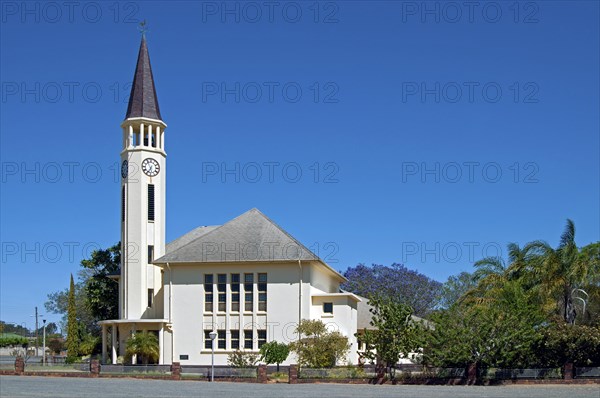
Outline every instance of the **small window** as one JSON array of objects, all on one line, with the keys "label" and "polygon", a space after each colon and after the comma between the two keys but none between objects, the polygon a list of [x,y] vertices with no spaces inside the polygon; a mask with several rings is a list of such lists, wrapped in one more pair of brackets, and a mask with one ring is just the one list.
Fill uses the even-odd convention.
[{"label": "small window", "polygon": [[151,308],[153,304],[154,290],[154,289],[149,288],[147,294],[148,292],[147,299],[147,307]]},{"label": "small window", "polygon": [[179,359],[182,360],[189,360],[189,355],[185,354],[183,354],[179,356]]},{"label": "small window", "polygon": [[253,347],[253,331],[251,330],[244,330],[244,348],[247,349],[252,349]]},{"label": "small window", "polygon": [[239,312],[240,304],[239,305],[240,299],[240,274],[231,274],[231,311],[234,312]]},{"label": "small window", "polygon": [[224,330],[218,330],[217,333],[217,348],[220,349],[225,349],[226,347],[226,331]]},{"label": "small window", "polygon": [[204,308],[205,312],[212,312],[213,310],[213,275],[211,274],[205,274],[204,277],[204,287],[205,295]]},{"label": "small window", "polygon": [[238,330],[231,330],[231,347],[234,351],[235,350],[239,349],[240,345],[240,340],[239,342],[240,336],[240,331]]},{"label": "small window", "polygon": [[323,312],[327,314],[333,314],[333,303],[329,302],[325,302],[327,303],[323,303]]},{"label": "small window", "polygon": [[210,337],[210,334],[212,330],[204,330],[204,348],[207,349],[212,349],[212,341]]},{"label": "small window", "polygon": [[221,312],[225,312],[226,310],[226,289],[227,275],[225,274],[219,274],[217,275],[217,279],[218,285],[217,283],[218,299],[218,311]]},{"label": "small window", "polygon": [[260,349],[266,342],[267,337],[266,330],[257,330],[258,340],[258,348]]},{"label": "small window", "polygon": [[148,221],[154,221],[155,219],[155,188],[154,184],[148,184]]},{"label": "small window", "polygon": [[148,263],[151,263],[154,259],[154,246],[152,245],[148,245]]}]

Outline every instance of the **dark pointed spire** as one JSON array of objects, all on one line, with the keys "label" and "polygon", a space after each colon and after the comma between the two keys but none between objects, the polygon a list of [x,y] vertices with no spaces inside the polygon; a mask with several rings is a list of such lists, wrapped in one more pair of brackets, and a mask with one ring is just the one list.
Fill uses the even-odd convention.
[{"label": "dark pointed spire", "polygon": [[153,77],[148,51],[146,42],[145,35],[142,36],[135,73],[131,91],[126,115],[126,119],[130,118],[141,117],[162,120],[160,112]]}]

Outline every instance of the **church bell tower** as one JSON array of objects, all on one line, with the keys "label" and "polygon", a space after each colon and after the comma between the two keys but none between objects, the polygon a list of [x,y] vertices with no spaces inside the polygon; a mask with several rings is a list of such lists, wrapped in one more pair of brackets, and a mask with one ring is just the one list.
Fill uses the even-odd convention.
[{"label": "church bell tower", "polygon": [[121,179],[121,266],[119,308],[119,318],[124,319],[140,319],[163,318],[163,311],[161,269],[150,263],[165,253],[166,156],[164,134],[166,126],[161,117],[145,36],[142,36],[135,72],[126,115],[122,125]]}]

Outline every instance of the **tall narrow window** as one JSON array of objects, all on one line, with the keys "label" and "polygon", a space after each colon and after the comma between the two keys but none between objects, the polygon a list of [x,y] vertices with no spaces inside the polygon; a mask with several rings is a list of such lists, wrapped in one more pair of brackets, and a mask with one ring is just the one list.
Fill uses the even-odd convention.
[{"label": "tall narrow window", "polygon": [[148,263],[152,263],[152,262],[154,259],[154,246],[152,245],[148,245]]},{"label": "tall narrow window", "polygon": [[231,274],[231,312],[239,312],[240,308],[240,274]]},{"label": "tall narrow window", "polygon": [[155,219],[155,188],[154,184],[148,184],[148,220],[150,221],[154,221]]},{"label": "tall narrow window", "polygon": [[244,281],[245,303],[245,312],[253,312],[253,288],[254,276],[252,273],[248,273],[244,275]]},{"label": "tall narrow window", "polygon": [[252,349],[253,347],[253,331],[251,330],[244,330],[244,348],[247,349]]},{"label": "tall narrow window", "polygon": [[218,298],[218,311],[221,312],[225,312],[226,310],[226,289],[227,275],[225,274],[218,274],[217,277],[218,286],[217,284]]},{"label": "tall narrow window", "polygon": [[267,311],[267,273],[258,273],[258,311]]},{"label": "tall narrow window", "polygon": [[258,340],[258,348],[260,349],[266,342],[267,337],[266,330],[257,330]]},{"label": "tall narrow window", "polygon": [[153,306],[154,290],[154,289],[149,288],[147,292],[147,307],[149,307],[149,308]]},{"label": "tall narrow window", "polygon": [[125,209],[126,205],[125,190],[125,186],[122,186],[122,190],[121,205],[121,214],[122,216],[121,219],[123,223],[125,220]]},{"label": "tall narrow window", "polygon": [[217,340],[218,338],[217,344],[218,342],[217,347],[219,349],[225,349],[226,347],[226,331],[224,330],[218,330],[217,333]]},{"label": "tall narrow window", "polygon": [[213,310],[213,275],[211,274],[205,274],[204,277],[205,304],[205,312],[212,312]]},{"label": "tall narrow window", "polygon": [[235,350],[239,349],[240,345],[240,331],[238,330],[231,330],[231,349]]}]

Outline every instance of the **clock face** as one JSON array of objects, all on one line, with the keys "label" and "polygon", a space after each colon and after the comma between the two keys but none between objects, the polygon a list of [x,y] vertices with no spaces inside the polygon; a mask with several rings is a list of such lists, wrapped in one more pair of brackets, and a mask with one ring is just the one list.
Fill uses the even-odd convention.
[{"label": "clock face", "polygon": [[121,168],[121,172],[122,178],[127,178],[128,174],[128,162],[127,160],[123,160]]},{"label": "clock face", "polygon": [[146,175],[152,177],[157,176],[160,170],[160,166],[158,162],[154,159],[150,158],[147,158],[143,160],[142,165],[142,169]]}]

